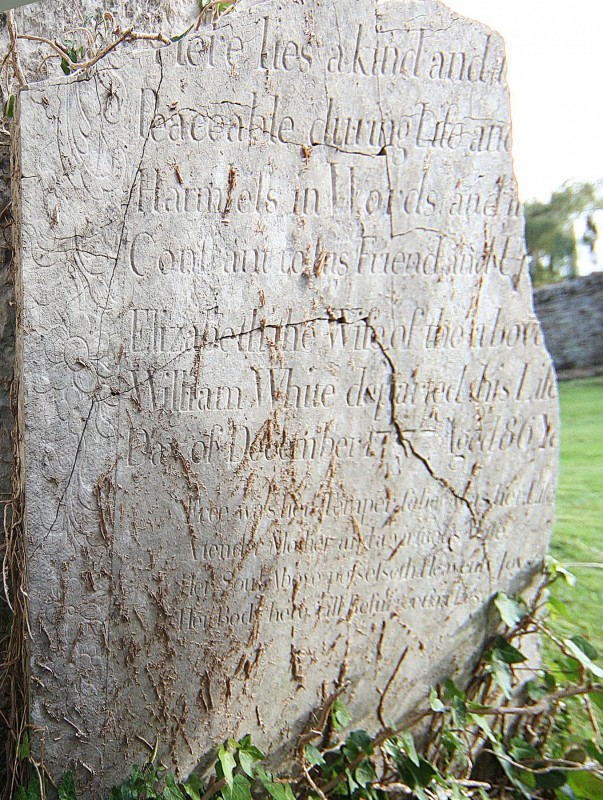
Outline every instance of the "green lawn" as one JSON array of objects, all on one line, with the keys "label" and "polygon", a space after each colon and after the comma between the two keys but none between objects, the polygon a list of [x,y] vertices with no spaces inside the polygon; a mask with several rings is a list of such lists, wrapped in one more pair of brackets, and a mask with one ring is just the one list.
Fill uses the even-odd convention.
[{"label": "green lawn", "polygon": [[[585,631],[603,658],[603,408],[603,377],[569,382],[560,384],[560,395],[562,426],[561,447],[561,468],[557,507],[557,520],[551,548],[553,556],[564,563],[569,563],[578,581],[574,590],[560,585],[554,587],[554,594],[567,604],[572,621],[557,619],[555,627],[566,636]],[[577,566],[577,562],[594,565],[599,564],[602,568]]]}]

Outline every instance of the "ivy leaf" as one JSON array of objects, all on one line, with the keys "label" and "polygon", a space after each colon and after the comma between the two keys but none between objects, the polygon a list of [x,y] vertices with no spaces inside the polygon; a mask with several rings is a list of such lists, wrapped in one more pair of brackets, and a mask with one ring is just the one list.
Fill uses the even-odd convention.
[{"label": "ivy leaf", "polygon": [[225,800],[251,800],[251,785],[249,779],[243,775],[237,773],[234,777],[231,785],[227,786],[225,790],[222,793]]},{"label": "ivy leaf", "polygon": [[546,560],[546,569],[553,579],[561,576],[566,583],[571,587],[574,587],[576,583],[576,577],[558,561],[550,556],[548,556]]},{"label": "ivy leaf", "polygon": [[547,693],[546,689],[542,686],[535,680],[530,680],[526,682],[525,687],[528,696],[531,701],[537,702],[544,697]]},{"label": "ivy leaf", "polygon": [[603,670],[595,664],[581,648],[580,646],[570,639],[564,639],[563,641],[568,650],[573,654],[577,661],[594,675],[599,678],[603,678]]},{"label": "ivy leaf", "polygon": [[497,659],[493,659],[489,668],[489,670],[492,674],[496,683],[503,692],[506,698],[510,700],[512,695],[512,673],[508,664]]},{"label": "ivy leaf", "polygon": [[398,738],[400,739],[409,758],[414,765],[418,767],[420,766],[420,761],[416,749],[413,736],[410,731],[405,731],[400,733]]},{"label": "ivy leaf", "polygon": [[165,781],[166,785],[162,793],[163,800],[185,800],[185,796],[179,788],[176,782],[174,775],[169,772],[165,777]]},{"label": "ivy leaf", "polygon": [[571,615],[567,606],[564,602],[552,596],[549,596],[547,604],[553,611],[557,615],[562,617],[567,620],[571,620]]},{"label": "ivy leaf", "polygon": [[555,769],[535,775],[536,788],[552,790],[557,789],[565,785],[567,781],[567,774],[561,770]]},{"label": "ivy leaf", "polygon": [[19,743],[17,751],[17,755],[20,760],[24,760],[30,757],[30,744],[29,737],[26,731]]},{"label": "ivy leaf", "polygon": [[445,699],[450,700],[455,697],[466,700],[466,696],[465,692],[461,691],[455,684],[451,679],[447,679],[443,685],[443,695]]},{"label": "ivy leaf", "polygon": [[259,779],[266,790],[274,800],[295,800],[295,797],[289,783],[276,783],[274,782],[270,773],[265,772],[261,767],[257,767],[257,772]]},{"label": "ivy leaf", "polygon": [[594,691],[589,693],[589,697],[592,702],[603,712],[603,691]]},{"label": "ivy leaf", "polygon": [[190,27],[181,34],[171,37],[171,42],[175,43],[179,41],[189,34],[188,33],[193,29],[194,25],[194,22]]},{"label": "ivy leaf", "polygon": [[218,759],[221,769],[222,775],[218,777],[223,777],[227,784],[227,786],[232,787],[233,783],[233,773],[236,766],[236,762],[232,752],[223,745],[219,748]]},{"label": "ivy leaf", "polygon": [[307,761],[310,766],[322,766],[326,764],[326,762],[323,756],[320,752],[314,745],[309,744],[304,747],[304,755]]},{"label": "ivy leaf", "polygon": [[494,603],[499,612],[502,620],[507,627],[512,628],[520,622],[526,614],[526,609],[524,604],[510,598],[503,592],[499,592],[494,599]]},{"label": "ivy leaf", "polygon": [[435,689],[432,687],[430,694],[430,706],[433,711],[437,713],[442,713],[446,711],[446,708],[439,698]]},{"label": "ivy leaf", "polygon": [[570,638],[583,652],[587,657],[593,661],[598,660],[598,652],[594,646],[584,637],[580,635],[576,635]]},{"label": "ivy leaf", "polygon": [[589,740],[584,742],[584,747],[588,754],[597,761],[603,766],[603,753],[593,741]]},{"label": "ivy leaf", "polygon": [[15,96],[13,93],[9,98],[4,105],[3,114],[5,118],[9,119],[13,118],[14,114]]},{"label": "ivy leaf", "polygon": [[77,800],[75,783],[73,773],[70,771],[65,774],[58,787],[58,794],[59,800]]},{"label": "ivy leaf", "polygon": [[603,796],[603,780],[591,772],[587,771],[577,771],[568,773],[567,781],[574,794],[579,798],[583,798],[586,800],[600,800]]},{"label": "ivy leaf", "polygon": [[350,761],[361,753],[368,755],[372,755],[374,751],[371,737],[365,730],[358,730],[350,733],[342,748],[345,755]]},{"label": "ivy leaf", "polygon": [[442,743],[447,752],[451,754],[459,754],[462,764],[466,764],[467,745],[463,741],[458,735],[448,728],[445,728],[442,733]]},{"label": "ivy leaf", "polygon": [[466,704],[463,699],[457,696],[453,698],[452,705],[452,719],[454,727],[458,729],[464,729],[466,725],[466,719],[467,713]]},{"label": "ivy leaf", "polygon": [[486,737],[491,743],[495,743],[496,739],[486,719],[482,716],[475,713],[469,714],[469,719],[484,733]]},{"label": "ivy leaf", "polygon": [[527,660],[526,656],[502,637],[498,636],[495,640],[492,650],[492,656],[494,659],[502,661],[507,664],[512,664],[525,662]]},{"label": "ivy leaf", "polygon": [[418,767],[411,763],[410,760],[408,768],[414,778],[416,787],[424,788],[428,786],[432,779],[437,776],[437,772],[433,766],[423,758],[420,758]]},{"label": "ivy leaf", "polygon": [[342,700],[338,698],[335,701],[331,710],[331,720],[336,730],[344,728],[351,723],[352,719],[351,713],[346,705]]},{"label": "ivy leaf", "polygon": [[511,745],[509,751],[510,756],[516,761],[521,761],[533,759],[537,759],[541,756],[538,751],[524,740],[518,737],[516,737],[511,740]]},{"label": "ivy leaf", "polygon": [[238,752],[240,765],[242,769],[249,777],[254,778],[254,767],[255,763],[264,759],[264,753],[251,743],[251,736],[247,736],[240,740]]},{"label": "ivy leaf", "polygon": [[[513,786],[520,790],[527,800],[532,800],[532,794],[527,786],[516,774],[515,770],[509,761],[507,754],[502,746],[497,740],[492,743],[492,748],[502,769]],[[528,774],[528,779],[532,778],[531,774]]]},{"label": "ivy leaf", "polygon": [[376,773],[370,761],[366,759],[359,765],[354,774],[354,778],[360,787],[365,788],[370,783],[376,780]]},{"label": "ivy leaf", "polygon": [[183,782],[182,787],[190,800],[201,800],[202,795],[205,794],[205,785],[198,776],[192,773],[186,781]]}]

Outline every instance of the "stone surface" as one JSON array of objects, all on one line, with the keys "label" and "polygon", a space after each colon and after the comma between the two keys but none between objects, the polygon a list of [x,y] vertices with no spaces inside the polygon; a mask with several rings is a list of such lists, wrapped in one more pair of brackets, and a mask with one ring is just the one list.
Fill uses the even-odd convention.
[{"label": "stone surface", "polygon": [[[12,262],[9,145],[9,137],[0,140],[0,518],[5,520],[5,509],[13,494],[13,419],[10,406],[10,393],[15,361],[15,303],[13,282],[10,267]],[[64,42],[72,39],[77,45],[89,43],[89,33],[96,37],[95,47],[99,47],[111,37],[112,24],[102,22],[102,11],[97,0],[43,0],[14,10],[15,25],[19,33]],[[160,31],[169,36],[181,33],[194,21],[198,6],[195,0],[138,0],[135,4],[116,0],[107,11],[111,11],[114,24],[154,33]],[[52,52],[47,45],[21,39],[18,44],[19,59],[27,80],[31,82],[57,74],[60,59],[50,56]],[[20,734],[11,703],[15,702],[15,693],[9,689],[15,676],[6,669],[0,681],[0,750],[4,755],[11,750],[5,744],[7,719],[12,721],[15,747]],[[2,587],[0,605],[3,609],[0,624],[0,660],[4,663],[8,638],[5,623],[7,605]],[[10,45],[5,13],[0,13],[0,51],[3,59]],[[9,796],[11,790],[4,778],[5,760],[9,763],[12,759],[8,756],[0,762],[0,796]],[[0,102],[4,103],[9,95],[16,90],[15,81],[10,75],[10,66],[7,79],[11,88],[0,87]],[[140,43],[132,43],[132,47],[140,47]]]},{"label": "stone surface", "polygon": [[93,72],[31,86],[19,99],[15,149],[19,308],[20,422],[29,542],[32,720],[41,730],[34,747],[55,774],[72,765],[92,796],[122,778],[147,741],[159,736],[163,758],[186,773],[223,737],[251,732],[261,747],[293,741],[315,706],[347,680],[354,723],[372,728],[404,718],[436,680],[470,665],[482,645],[487,602],[497,590],[515,591],[529,584],[545,553],[553,513],[558,429],[555,381],[532,305],[510,149],[511,139],[503,46],[499,36],[429,0],[401,2],[246,2],[213,28],[159,51],[110,57]]},{"label": "stone surface", "polygon": [[580,277],[558,284],[540,287],[534,291],[534,301],[536,312],[541,322],[548,350],[551,354],[557,373],[564,377],[573,375],[603,372],[603,272],[595,272],[588,276]]},{"label": "stone surface", "polygon": [[[128,0],[115,0],[111,3],[100,3],[95,0],[80,0],[76,3],[69,0],[42,0],[14,9],[15,26],[19,34],[44,38],[66,44],[72,43],[76,48],[84,44],[86,57],[90,55],[89,45],[93,42],[93,50],[98,49],[112,40],[112,29],[118,26],[123,29],[132,28],[137,31],[152,33],[161,32],[170,37],[181,34],[195,21],[199,8],[195,0],[140,0],[135,3]],[[56,75],[60,58],[45,44],[31,40],[20,39],[18,43],[18,53],[26,79],[31,82]],[[10,43],[4,12],[0,16],[0,45],[4,54]],[[110,19],[102,19],[105,12],[110,12]]]}]

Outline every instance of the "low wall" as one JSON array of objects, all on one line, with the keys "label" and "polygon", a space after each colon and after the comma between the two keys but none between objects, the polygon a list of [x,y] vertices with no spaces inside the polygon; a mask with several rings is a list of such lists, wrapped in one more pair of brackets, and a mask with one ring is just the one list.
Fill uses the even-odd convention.
[{"label": "low wall", "polygon": [[543,328],[547,347],[552,356],[559,377],[566,378],[576,375],[603,372],[603,272],[597,272],[590,275],[539,288],[534,290],[534,304]]}]

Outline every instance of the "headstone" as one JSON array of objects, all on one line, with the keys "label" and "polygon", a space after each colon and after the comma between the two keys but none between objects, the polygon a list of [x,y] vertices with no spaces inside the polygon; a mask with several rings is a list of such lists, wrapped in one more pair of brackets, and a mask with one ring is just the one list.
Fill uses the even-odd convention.
[{"label": "headstone", "polygon": [[29,549],[33,746],[55,776],[71,765],[92,796],[120,781],[156,737],[164,760],[186,774],[223,738],[251,732],[260,747],[293,743],[314,708],[347,681],[354,722],[372,729],[404,719],[437,680],[472,664],[485,636],[485,609],[494,592],[524,589],[540,568],[552,522],[558,428],[555,380],[533,311],[510,148],[512,141],[501,37],[430,0],[241,1],[233,14],[163,50],[111,56],[90,72],[33,85],[18,98],[15,205],[18,241],[20,421]]}]

